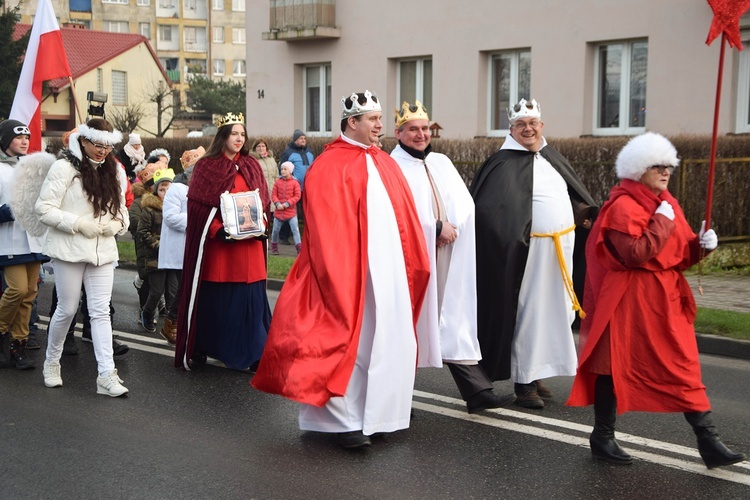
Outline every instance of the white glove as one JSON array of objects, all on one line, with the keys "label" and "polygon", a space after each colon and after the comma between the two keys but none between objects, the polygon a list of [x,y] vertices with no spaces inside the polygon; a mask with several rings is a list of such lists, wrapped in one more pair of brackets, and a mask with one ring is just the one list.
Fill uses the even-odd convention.
[{"label": "white glove", "polygon": [[115,235],[123,228],[123,224],[117,220],[112,220],[107,223],[103,223],[99,224],[101,230],[101,234],[106,237],[110,237]]},{"label": "white glove", "polygon": [[713,229],[705,230],[706,220],[702,221],[701,229],[699,233],[699,241],[702,248],[706,250],[711,251],[717,248],[718,244],[718,237]]},{"label": "white glove", "polygon": [[87,238],[94,238],[102,234],[102,230],[98,223],[87,219],[79,218],[75,224],[74,230],[81,233]]},{"label": "white glove", "polygon": [[665,216],[670,220],[674,220],[675,215],[674,210],[670,203],[666,201],[662,201],[660,205],[654,213],[657,214],[661,214]]}]

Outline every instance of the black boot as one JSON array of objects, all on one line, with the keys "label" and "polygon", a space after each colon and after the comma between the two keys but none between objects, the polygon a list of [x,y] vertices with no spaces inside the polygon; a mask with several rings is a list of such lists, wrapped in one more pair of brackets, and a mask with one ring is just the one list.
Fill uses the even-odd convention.
[{"label": "black boot", "polygon": [[10,343],[10,359],[15,365],[17,369],[22,370],[31,369],[35,367],[34,361],[26,353],[26,340],[20,341],[14,338]]},{"label": "black boot", "polygon": [[614,393],[612,376],[598,375],[595,385],[595,401],[594,405],[595,417],[594,429],[590,437],[590,445],[593,458],[620,465],[632,464],[632,457],[621,448],[615,439],[616,405],[616,398]]},{"label": "black boot", "polygon": [[730,465],[746,460],[746,456],[742,453],[736,453],[727,448],[721,441],[718,433],[713,423],[711,412],[685,412],[684,416],[693,428],[694,432],[697,437],[698,450],[708,469]]}]

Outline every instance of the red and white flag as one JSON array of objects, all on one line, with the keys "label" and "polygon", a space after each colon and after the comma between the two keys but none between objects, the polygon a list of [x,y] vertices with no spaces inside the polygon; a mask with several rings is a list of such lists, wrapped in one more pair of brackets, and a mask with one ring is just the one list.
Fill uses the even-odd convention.
[{"label": "red and white flag", "polygon": [[21,73],[9,118],[28,124],[31,134],[30,140],[29,153],[41,150],[41,113],[42,85],[44,81],[72,75],[62,41],[61,32],[50,0],[39,0],[37,11],[33,23]]}]

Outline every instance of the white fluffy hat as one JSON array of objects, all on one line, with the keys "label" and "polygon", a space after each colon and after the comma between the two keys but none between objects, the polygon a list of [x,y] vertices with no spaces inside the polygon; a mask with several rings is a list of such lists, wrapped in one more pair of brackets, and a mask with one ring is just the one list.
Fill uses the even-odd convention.
[{"label": "white fluffy hat", "polygon": [[649,168],[653,166],[666,165],[677,167],[679,163],[676,149],[668,139],[658,133],[648,132],[631,139],[618,154],[615,165],[618,178],[639,181]]}]

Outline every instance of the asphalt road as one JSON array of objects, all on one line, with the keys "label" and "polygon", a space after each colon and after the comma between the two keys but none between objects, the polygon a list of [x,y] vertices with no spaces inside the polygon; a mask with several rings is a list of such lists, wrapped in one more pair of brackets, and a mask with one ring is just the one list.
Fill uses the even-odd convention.
[{"label": "asphalt road", "polygon": [[[341,449],[326,435],[298,431],[296,403],[258,392],[248,385],[250,375],[211,365],[190,373],[172,368],[172,351],[160,337],[139,330],[132,270],[117,270],[115,284],[115,327],[121,340],[131,345],[131,352],[116,360],[120,375],[131,392],[126,398],[111,398],[95,394],[96,367],[91,345],[80,343],[81,355],[62,358],[63,388],[45,389],[40,367],[32,371],[0,370],[0,499],[41,498],[419,498],[537,498],[554,499],[595,498],[750,498],[750,462],[708,472],[697,455],[691,430],[680,414],[626,414],[618,420],[618,440],[637,459],[631,467],[592,462],[588,448],[592,409],[564,407],[572,379],[554,378],[549,383],[558,396],[542,412],[517,408],[468,415],[446,368],[418,371],[411,428],[375,439],[371,447],[353,452]],[[731,447],[750,453],[750,361],[702,355],[704,377],[724,441]],[[39,291],[40,313],[47,314],[53,280],[48,278]],[[511,384],[495,383],[498,392],[510,392]],[[34,353],[41,367],[43,350]]]}]

